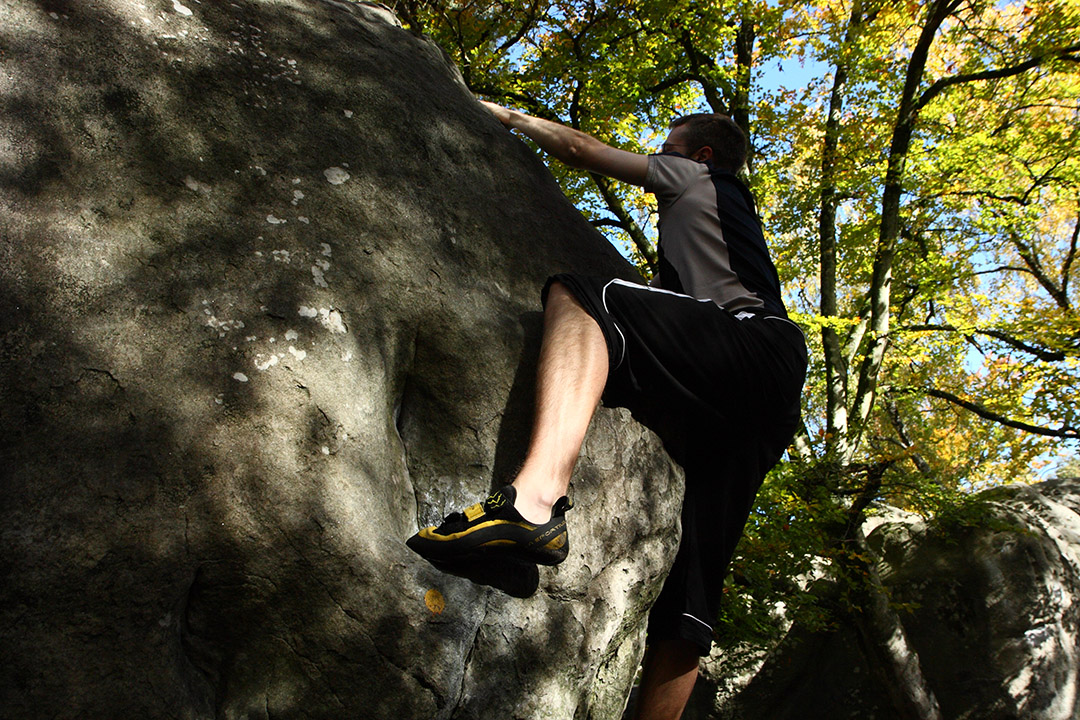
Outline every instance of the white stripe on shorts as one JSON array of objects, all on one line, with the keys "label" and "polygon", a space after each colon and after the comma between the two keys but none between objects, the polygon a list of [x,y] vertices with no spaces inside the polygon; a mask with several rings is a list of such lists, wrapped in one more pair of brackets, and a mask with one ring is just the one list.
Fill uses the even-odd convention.
[{"label": "white stripe on shorts", "polygon": [[[697,298],[687,295],[663,289],[631,282],[619,279],[613,279],[606,284],[602,291],[602,302],[605,310],[610,316],[611,314],[607,304],[606,295],[608,288],[613,284],[615,284],[632,289],[664,294],[694,300],[698,302],[715,304],[712,300]],[[622,351],[615,367],[620,367],[625,357],[627,343],[625,336],[615,319],[612,317],[612,324],[622,339]]]},{"label": "white stripe on shorts", "polygon": [[696,617],[687,613],[682,613],[683,617],[689,618],[699,623],[709,629],[710,633],[713,630],[712,626]]}]

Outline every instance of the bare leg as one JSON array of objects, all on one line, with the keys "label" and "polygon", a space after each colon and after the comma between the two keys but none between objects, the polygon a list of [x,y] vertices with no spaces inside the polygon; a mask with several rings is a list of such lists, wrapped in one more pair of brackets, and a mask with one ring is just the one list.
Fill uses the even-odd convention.
[{"label": "bare leg", "polygon": [[680,720],[697,678],[700,657],[697,646],[686,640],[676,638],[651,643],[645,658],[634,720]]},{"label": "bare leg", "polygon": [[542,343],[538,366],[536,407],[530,443],[524,464],[513,484],[517,491],[516,509],[527,519],[534,522],[545,522],[551,517],[551,507],[567,490],[589,423],[601,397],[608,375],[608,359],[606,343],[598,325],[566,287],[555,282],[549,290],[545,311]]}]

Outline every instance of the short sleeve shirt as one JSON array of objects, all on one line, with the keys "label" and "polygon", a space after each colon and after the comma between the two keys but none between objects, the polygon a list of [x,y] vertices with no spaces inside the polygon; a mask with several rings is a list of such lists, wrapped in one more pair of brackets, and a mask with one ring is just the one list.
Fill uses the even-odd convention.
[{"label": "short sleeve shirt", "polygon": [[768,251],[750,192],[733,172],[717,169],[675,153],[651,155],[644,189],[657,197],[661,288],[703,299],[711,299],[726,310],[756,309],[786,318],[778,275]]}]

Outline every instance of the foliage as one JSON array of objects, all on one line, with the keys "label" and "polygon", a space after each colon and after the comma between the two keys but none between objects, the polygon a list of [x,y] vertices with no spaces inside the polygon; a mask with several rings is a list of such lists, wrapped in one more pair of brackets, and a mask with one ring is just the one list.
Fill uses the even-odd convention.
[{"label": "foliage", "polygon": [[1054,470],[1056,478],[1080,478],[1080,455],[1074,455],[1062,459],[1057,465]]},{"label": "foliage", "polygon": [[[734,568],[725,615],[747,635],[766,630],[781,598],[790,612],[801,612],[802,584],[816,561],[845,566],[842,550],[856,544],[864,509],[880,499],[926,515],[960,513],[970,492],[1005,481],[1031,480],[1052,455],[1074,449],[1080,436],[1080,291],[1075,281],[1080,219],[1080,0],[913,0],[898,4],[879,0],[517,0],[401,0],[396,7],[413,28],[432,35],[459,65],[468,86],[480,95],[573,125],[628,150],[654,150],[672,116],[701,109],[728,113],[747,131],[754,149],[747,169],[793,316],[806,332],[813,355],[805,393],[805,427],[791,453],[765,484]],[[588,218],[649,272],[655,260],[655,205],[638,190],[551,164],[553,172]],[[799,66],[812,69],[810,80],[787,82],[784,70]]]},{"label": "foliage", "polygon": [[726,645],[746,642],[761,643],[776,639],[794,622],[812,629],[836,625],[836,617],[814,591],[814,583],[825,575],[831,563],[832,529],[844,521],[844,513],[821,484],[807,483],[798,462],[782,464],[764,483],[746,527],[726,582],[717,631]]}]

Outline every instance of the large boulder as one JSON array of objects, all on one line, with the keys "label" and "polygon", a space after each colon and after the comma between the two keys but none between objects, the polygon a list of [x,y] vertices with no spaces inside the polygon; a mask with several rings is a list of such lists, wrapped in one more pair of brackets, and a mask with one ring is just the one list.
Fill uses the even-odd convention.
[{"label": "large boulder", "polygon": [[[901,626],[893,641],[902,636],[908,661],[915,661],[945,720],[1070,720],[1080,716],[1080,493],[1080,479],[1048,481],[1037,485],[1014,485],[987,491],[964,522],[927,524],[911,515],[877,523],[867,540],[870,549],[881,558],[880,574]],[[802,720],[809,718],[876,720],[916,717],[894,703],[896,684],[890,669],[882,667],[879,653],[868,652],[865,634],[856,627],[862,620],[815,633],[796,625],[777,647],[757,654],[757,665],[746,667],[747,653],[714,653],[688,718]]]},{"label": "large boulder", "polygon": [[577,506],[568,516],[572,554],[562,566],[540,571],[538,591],[522,599],[439,571],[407,550],[403,541],[420,526],[480,497],[512,476],[527,438],[540,319],[539,291],[549,274],[570,269],[632,277],[633,269],[574,211],[534,153],[504,130],[468,93],[443,55],[378,7],[334,0],[0,0],[0,361],[2,369],[3,476],[0,501],[0,688],[4,718],[97,717],[617,718],[642,652],[643,621],[677,545],[681,478],[655,438],[621,410],[601,410],[590,431],[572,489]]}]

